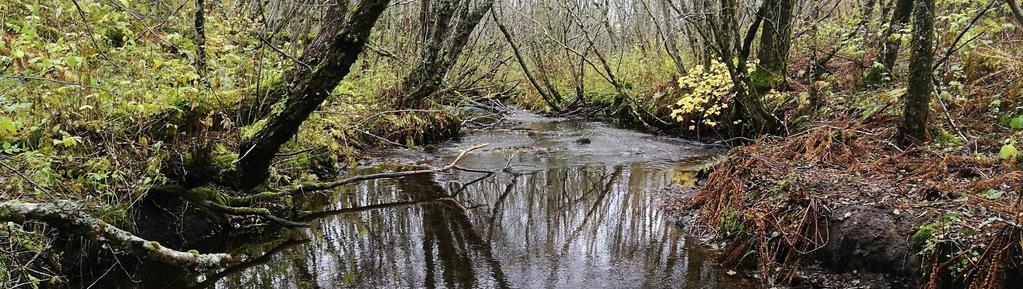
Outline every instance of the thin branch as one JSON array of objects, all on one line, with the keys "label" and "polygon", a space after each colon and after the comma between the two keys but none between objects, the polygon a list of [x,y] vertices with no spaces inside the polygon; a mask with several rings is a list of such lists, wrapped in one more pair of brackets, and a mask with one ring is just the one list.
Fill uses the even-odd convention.
[{"label": "thin branch", "polygon": [[264,37],[260,36],[258,38],[266,45],[279,54],[289,59],[295,63],[304,66],[306,69],[311,71],[312,67],[308,64],[281,50],[275,46]]},{"label": "thin branch", "polygon": [[[962,39],[969,30],[974,27],[979,20],[993,7],[995,1],[991,1],[984,9],[977,13],[971,20],[967,26],[963,28],[950,45],[941,59],[933,66],[932,71],[937,71],[950,57],[954,52],[958,51],[960,46],[957,45]],[[965,43],[963,45],[976,38],[978,37],[973,37]]]},{"label": "thin branch", "polygon": [[19,171],[7,164],[1,161],[0,160],[0,165],[1,165],[9,170],[13,172],[26,181],[38,189],[48,194],[52,194],[51,191],[47,188],[40,185],[29,178]]},{"label": "thin branch", "polygon": [[290,248],[310,242],[308,239],[290,239],[267,251],[259,257],[252,259],[250,259],[232,266],[222,271],[205,278],[205,280],[194,286],[190,287],[192,289],[207,288],[213,287],[219,280],[236,273],[241,272],[249,268],[267,263],[274,258],[272,257]]},{"label": "thin branch", "polygon": [[301,184],[288,192],[291,194],[299,194],[307,192],[312,192],[332,189],[339,186],[362,181],[387,178],[396,178],[415,175],[429,174],[448,171],[453,169],[469,171],[476,171],[463,168],[457,166],[458,162],[466,155],[470,152],[481,148],[487,146],[487,144],[480,144],[464,150],[449,164],[443,167],[419,170],[381,173],[356,176],[350,177],[335,181],[329,182]]}]

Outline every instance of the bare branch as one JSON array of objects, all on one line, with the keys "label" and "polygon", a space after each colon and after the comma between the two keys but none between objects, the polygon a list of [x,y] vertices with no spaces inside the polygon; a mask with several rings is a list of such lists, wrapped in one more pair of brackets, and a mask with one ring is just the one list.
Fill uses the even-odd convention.
[{"label": "bare branch", "polygon": [[458,162],[466,155],[470,152],[481,148],[487,146],[487,144],[480,144],[464,150],[450,163],[443,167],[419,170],[381,173],[356,176],[350,177],[335,181],[329,182],[301,184],[288,192],[291,194],[296,194],[326,190],[347,184],[368,180],[388,178],[396,178],[415,175],[429,174],[448,171],[453,169],[477,172],[484,172],[477,170],[471,170],[463,168],[457,166]]},{"label": "bare branch", "polygon": [[194,251],[188,252],[179,251],[165,247],[156,242],[143,239],[85,213],[78,204],[70,201],[60,201],[52,203],[25,203],[14,201],[0,203],[0,221],[22,222],[29,221],[40,221],[55,227],[64,228],[71,232],[87,237],[95,241],[140,257],[147,258],[166,264],[183,268],[198,269],[207,269],[220,267],[231,263],[233,260],[230,254],[200,254]]}]

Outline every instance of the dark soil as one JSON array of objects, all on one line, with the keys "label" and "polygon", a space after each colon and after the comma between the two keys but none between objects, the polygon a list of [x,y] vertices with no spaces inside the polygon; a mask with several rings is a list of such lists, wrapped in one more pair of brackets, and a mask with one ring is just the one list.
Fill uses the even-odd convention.
[{"label": "dark soil", "polygon": [[883,274],[872,279],[876,285],[889,285],[880,288],[916,288],[916,280],[909,276],[920,276],[920,263],[916,252],[912,250],[909,241],[916,225],[910,220],[900,215],[894,215],[892,209],[868,206],[849,206],[832,211],[830,219],[831,223],[829,227],[830,239],[828,243],[819,253],[818,259],[823,267],[838,273],[855,273],[862,272]]},{"label": "dark soil", "polygon": [[916,226],[906,218],[892,213],[892,209],[867,206],[848,206],[831,211],[829,231],[831,236],[829,242],[820,252],[819,258],[826,268],[839,272],[850,272],[856,270],[862,270],[878,273],[891,273],[901,276],[911,276],[919,271],[920,264],[915,252],[910,248],[909,239]]}]

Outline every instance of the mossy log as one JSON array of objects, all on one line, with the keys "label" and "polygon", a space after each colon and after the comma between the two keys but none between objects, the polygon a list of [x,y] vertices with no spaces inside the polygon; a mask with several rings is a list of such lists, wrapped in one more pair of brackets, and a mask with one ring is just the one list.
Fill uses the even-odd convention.
[{"label": "mossy log", "polygon": [[143,239],[94,217],[84,212],[79,204],[68,201],[61,201],[50,203],[26,203],[11,201],[0,203],[0,221],[18,222],[37,221],[63,229],[67,232],[84,236],[115,249],[177,267],[195,269],[207,269],[218,268],[232,263],[234,259],[228,254],[200,254],[194,251],[186,252],[179,251],[165,247],[156,242]]}]

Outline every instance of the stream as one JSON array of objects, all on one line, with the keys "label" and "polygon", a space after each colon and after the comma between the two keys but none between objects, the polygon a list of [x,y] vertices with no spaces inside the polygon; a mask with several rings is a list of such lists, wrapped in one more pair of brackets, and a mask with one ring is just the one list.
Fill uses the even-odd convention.
[{"label": "stream", "polygon": [[[754,281],[729,274],[729,269],[715,265],[712,252],[687,234],[660,210],[659,191],[670,185],[694,186],[696,170],[722,151],[684,140],[656,136],[618,128],[599,122],[551,118],[515,111],[498,127],[471,132],[430,152],[389,151],[387,156],[420,160],[435,167],[448,164],[462,149],[484,143],[490,145],[467,155],[458,165],[470,169],[498,171],[488,178],[484,173],[465,171],[366,182],[338,189],[336,193],[311,197],[301,201],[300,208],[317,212],[310,228],[299,229],[303,241],[268,242],[264,245],[250,245],[246,252],[254,252],[250,261],[219,274],[191,277],[191,281],[208,288],[680,288],[756,288]],[[137,283],[146,288],[189,287],[179,282],[147,277]]]}]

